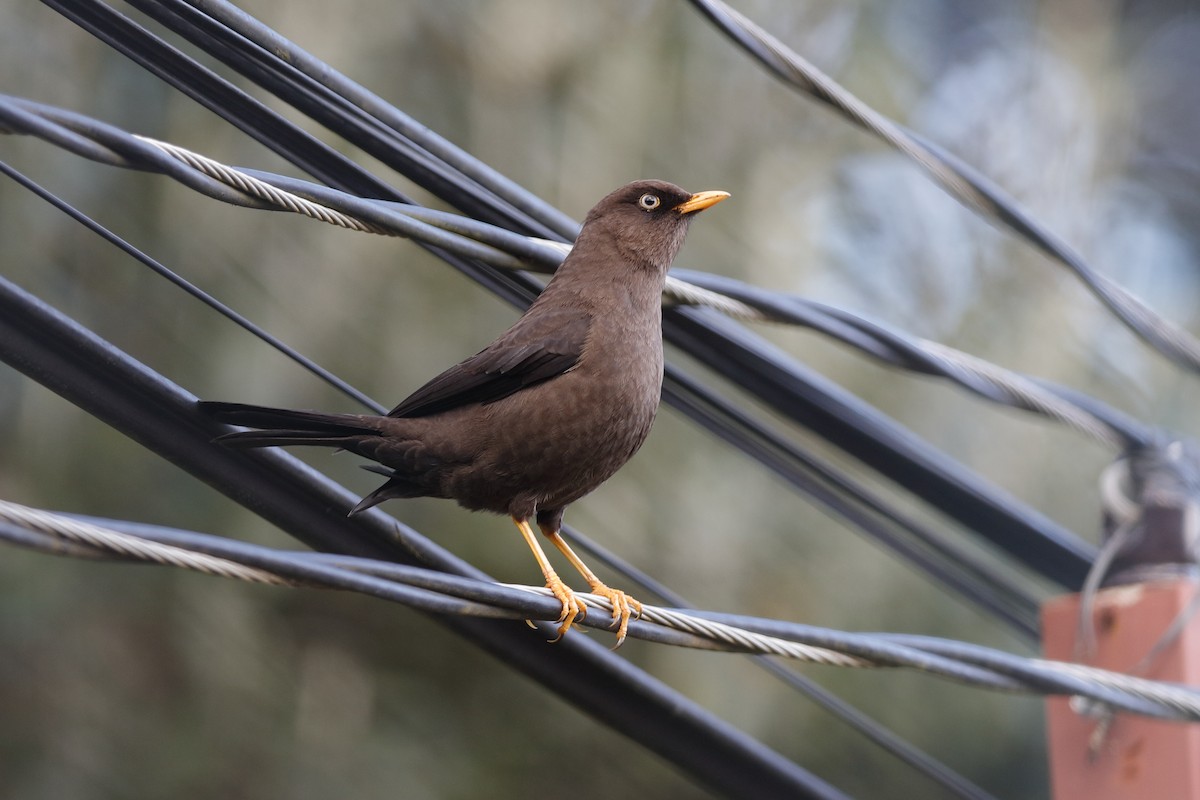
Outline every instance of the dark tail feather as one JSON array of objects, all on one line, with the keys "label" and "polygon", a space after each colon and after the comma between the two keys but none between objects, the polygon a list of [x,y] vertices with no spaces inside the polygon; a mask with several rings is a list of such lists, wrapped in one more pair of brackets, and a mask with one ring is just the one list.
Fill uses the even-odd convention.
[{"label": "dark tail feather", "polygon": [[[335,414],[274,408],[235,403],[204,401],[198,403],[200,412],[211,419],[230,424],[260,429],[226,433],[214,440],[231,447],[262,447],[300,445],[310,445],[343,448],[370,458],[374,453],[361,451],[361,446],[380,434],[373,417],[347,414]],[[363,468],[389,478],[387,482],[361,500],[350,512],[352,516],[390,499],[426,496],[427,492],[416,483],[381,465],[367,465]]]},{"label": "dark tail feather", "polygon": [[345,448],[361,439],[364,434],[348,435],[341,433],[325,433],[297,430],[251,430],[227,433],[219,436],[212,440],[229,447],[242,448],[306,445]]},{"label": "dark tail feather", "polygon": [[202,414],[225,423],[250,427],[302,431],[314,433],[330,433],[351,434],[378,433],[368,422],[369,417],[349,414],[333,414],[311,411],[283,409],[236,403],[202,401],[197,404]]},{"label": "dark tail feather", "polygon": [[197,404],[201,413],[213,419],[230,424],[262,429],[224,434],[216,439],[224,444],[235,447],[250,447],[300,445],[312,445],[342,447],[355,438],[378,433],[365,417],[346,414],[330,414],[318,412],[290,410],[235,403],[204,401]]},{"label": "dark tail feather", "polygon": [[390,479],[397,477],[397,473],[392,469],[379,464],[366,464],[359,467],[365,471],[384,476]]}]

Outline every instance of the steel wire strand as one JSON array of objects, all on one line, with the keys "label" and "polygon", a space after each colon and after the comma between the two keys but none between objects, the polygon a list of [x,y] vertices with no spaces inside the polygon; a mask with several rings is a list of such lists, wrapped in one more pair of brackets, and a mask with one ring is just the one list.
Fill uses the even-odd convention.
[{"label": "steel wire strand", "polygon": [[701,13],[782,81],[828,106],[852,123],[878,137],[923,167],[953,197],[994,224],[1009,229],[1054,260],[1072,270],[1088,288],[1123,323],[1157,351],[1187,369],[1200,372],[1200,340],[1157,313],[1117,283],[1092,269],[1078,253],[1022,210],[1017,201],[965,163],[872,109],[768,32],[720,0],[689,0]]},{"label": "steel wire strand", "polygon": [[[261,570],[273,570],[310,584],[360,591],[439,613],[447,611],[444,604],[429,605],[426,598],[385,591],[347,575],[313,565],[335,565],[415,586],[432,593],[472,600],[508,609],[497,614],[473,608],[453,612],[512,618],[554,619],[559,613],[559,603],[544,587],[488,583],[409,566],[354,557],[277,551],[203,534],[125,523],[130,534],[148,539],[138,548],[114,549],[115,555],[237,578],[229,572],[192,566],[194,562],[176,557],[177,550],[192,549],[216,555],[217,563],[247,562]],[[923,655],[903,657],[904,648],[856,644],[854,639],[841,638],[842,645],[870,656],[850,656],[765,634],[758,634],[716,621],[710,621],[668,609],[646,606],[641,619],[631,623],[630,636],[696,648],[779,655],[795,659],[845,667],[910,666],[936,674],[940,665],[942,674],[997,689],[1016,691],[1022,687],[1016,681],[990,676],[986,670],[965,670]],[[0,519],[52,537],[58,537],[57,520],[70,518],[0,500]],[[86,525],[68,541],[106,550],[112,542],[124,541],[119,537],[90,535],[96,530],[107,531],[115,521],[83,519]],[[583,593],[579,595],[589,607],[612,612],[605,598]],[[663,638],[661,631],[653,631],[651,620],[690,636]],[[66,554],[53,538],[32,545],[55,554]],[[155,545],[162,539],[174,542],[165,553],[155,553]],[[595,627],[609,627],[610,621],[602,624],[583,623]],[[10,538],[6,527],[0,530],[0,537]],[[760,625],[784,624],[773,621],[760,621]]]},{"label": "steel wire strand", "polygon": [[0,500],[0,519],[31,530],[131,559],[178,567],[211,575],[250,582],[277,585],[291,585],[290,581],[268,572],[179,547],[153,542],[108,528]]},{"label": "steel wire strand", "polygon": [[[849,653],[877,662],[897,663],[893,659],[899,652],[905,666],[937,673],[937,669],[924,669],[922,656],[946,659],[959,666],[970,664],[982,668],[992,677],[1003,676],[1021,687],[1019,691],[1046,694],[1081,696],[1105,705],[1115,702],[1119,709],[1157,718],[1200,722],[1200,690],[1190,686],[1156,681],[1079,664],[1023,657],[964,642],[914,634],[874,633],[848,633],[796,623],[700,610],[694,610],[694,614],[705,619],[724,622],[736,628]],[[1004,689],[1004,681],[988,682],[988,688]]]},{"label": "steel wire strand", "polygon": [[[1009,692],[1081,695],[1123,710],[1159,718],[1200,721],[1200,693],[1188,687],[1128,676],[1090,667],[1015,656],[960,642],[897,634],[853,634],[774,620],[647,607],[629,634],[673,645],[775,655],[834,667],[909,667],[964,683]],[[57,554],[73,554],[59,546],[62,540],[112,552],[120,557],[179,567],[227,578],[286,586],[315,585],[358,591],[438,613],[453,613],[500,618],[554,618],[560,604],[542,587],[493,584],[409,566],[352,557],[280,551],[208,535],[129,523],[125,532],[89,519],[78,519],[0,500],[0,537]],[[580,594],[590,607],[610,612],[611,607],[603,598]],[[47,541],[11,536],[9,526],[49,537]],[[669,626],[667,636],[648,633],[655,626]],[[745,625],[731,625],[712,618],[725,617]],[[607,619],[593,627],[610,627]],[[691,635],[671,636],[672,631]]]},{"label": "steel wire strand", "polygon": [[276,189],[267,183],[217,161],[179,146],[144,136],[132,134],[133,138],[149,144],[200,172],[242,192],[268,202],[280,210],[303,214],[319,221],[357,231],[378,234],[393,235],[390,230],[369,224],[351,216],[322,205],[308,201],[294,194]]},{"label": "steel wire strand", "polygon": [[[1166,708],[1172,709],[1174,713],[1159,716],[1165,719],[1196,721],[1200,692],[1196,687],[1171,682],[1157,681],[1124,673],[1117,673],[1084,664],[1020,657],[967,643],[916,635],[884,633],[875,635],[886,641],[945,656],[961,662],[974,664],[1042,686],[1065,686],[1064,679],[1084,681],[1132,695]],[[1109,703],[1088,692],[1069,692],[1097,701],[1103,705]]]},{"label": "steel wire strand", "polygon": [[1025,376],[943,344],[903,334],[849,312],[800,297],[776,293],[718,275],[677,270],[689,289],[697,285],[709,294],[751,309],[754,314],[742,314],[738,309],[707,303],[705,297],[685,298],[740,319],[797,325],[812,328],[843,342],[880,361],[916,373],[945,378],[987,400],[1040,415],[1060,423],[1107,446],[1121,450],[1152,440],[1153,434],[1149,427],[1134,421],[1094,400],[1084,407],[1070,391]]},{"label": "steel wire strand", "polygon": [[[181,568],[215,576],[259,583],[296,586],[296,582],[275,573],[287,558],[298,556],[302,565],[305,556],[242,545],[242,557],[251,552],[279,556],[260,568],[242,565],[235,557],[218,557],[174,544],[167,544],[77,519],[0,499],[0,520],[26,529],[109,552],[125,558]],[[703,647],[711,645],[737,652],[766,652],[813,663],[847,667],[871,666],[865,660],[824,649],[739,631],[727,625],[687,617],[667,609],[647,606],[641,617],[642,626],[654,623],[706,640],[689,645]],[[425,590],[493,604],[506,600],[494,587],[480,595],[478,584],[483,582],[401,565],[340,557],[334,562],[359,568],[366,564],[375,576],[387,576],[407,582],[418,574]],[[561,603],[544,587],[501,583],[497,586],[546,599],[536,607],[537,618],[553,620],[559,616]],[[610,602],[599,595],[578,593],[589,607],[603,611],[602,622],[583,620],[584,624],[606,629],[612,626]],[[318,571],[308,570],[309,578],[331,587],[332,581],[321,581]],[[312,553],[309,562],[318,564],[331,559]],[[522,618],[525,612],[517,609],[504,616]],[[210,546],[218,537],[208,537]],[[354,589],[353,585],[337,587]],[[54,548],[51,552],[65,552]]]}]

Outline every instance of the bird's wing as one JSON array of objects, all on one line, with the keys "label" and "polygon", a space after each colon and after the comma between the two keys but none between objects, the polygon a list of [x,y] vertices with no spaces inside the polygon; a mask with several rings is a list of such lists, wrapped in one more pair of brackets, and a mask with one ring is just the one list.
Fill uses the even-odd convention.
[{"label": "bird's wing", "polygon": [[574,367],[579,360],[592,319],[576,309],[525,316],[493,343],[477,354],[450,368],[424,385],[388,413],[393,417],[418,417],[431,415],[469,404],[495,402],[527,387],[560,375]]}]

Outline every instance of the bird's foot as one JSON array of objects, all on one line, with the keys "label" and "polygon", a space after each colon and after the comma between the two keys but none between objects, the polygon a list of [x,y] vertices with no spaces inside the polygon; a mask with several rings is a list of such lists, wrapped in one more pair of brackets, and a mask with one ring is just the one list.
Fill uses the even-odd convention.
[{"label": "bird's foot", "polygon": [[558,626],[557,633],[552,642],[557,641],[577,622],[585,618],[587,610],[582,600],[554,573],[547,577],[547,587],[562,604],[562,613],[556,621]]},{"label": "bird's foot", "polygon": [[613,624],[618,626],[616,643],[613,649],[619,648],[626,638],[630,619],[640,618],[642,611],[642,603],[620,590],[613,589],[599,580],[590,582],[592,593],[605,597],[612,606],[612,618]]}]

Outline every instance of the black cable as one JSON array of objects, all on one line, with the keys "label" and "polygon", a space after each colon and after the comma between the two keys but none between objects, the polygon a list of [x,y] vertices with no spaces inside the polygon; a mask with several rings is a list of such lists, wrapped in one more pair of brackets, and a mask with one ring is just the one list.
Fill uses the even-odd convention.
[{"label": "black cable", "polygon": [[[306,585],[355,591],[437,614],[466,614],[505,619],[552,618],[559,612],[559,605],[547,595],[532,595],[519,589],[411,566],[356,557],[272,549],[223,537],[145,524],[64,514],[74,521],[89,523],[139,540],[177,548],[177,553],[147,552],[124,541],[106,544],[123,559],[163,565],[189,564],[196,570],[261,582],[269,576],[229,572],[234,567],[249,567]],[[688,609],[687,615],[859,657],[875,667],[904,667],[994,690],[1082,696],[1126,710],[1159,718],[1193,718],[1197,713],[1200,690],[1178,684],[1143,680],[1145,689],[1153,688],[1156,694],[1144,697],[1139,687],[1114,684],[1104,677],[1126,682],[1130,677],[1100,670],[1076,673],[1063,665],[1031,659],[958,641],[901,634],[854,633],[783,621]],[[6,509],[0,524],[0,538],[9,538],[45,551],[61,551],[63,542],[53,524],[40,519],[22,523]],[[653,640],[709,646],[708,640],[661,626],[636,623]],[[190,557],[203,554],[223,560],[222,564],[198,564]],[[69,543],[77,540],[74,535],[63,533]]]},{"label": "black cable", "polygon": [[[674,274],[682,280],[741,301],[752,307],[825,334],[885,363],[917,373],[946,378],[982,397],[1002,405],[1028,411],[1040,411],[1035,407],[1018,403],[991,383],[929,352],[907,336],[851,312],[800,297],[772,292],[728,277],[689,270],[675,270]],[[1125,448],[1145,445],[1155,440],[1156,434],[1150,427],[1091,397],[1051,382],[1017,375],[1095,417],[1121,439]]]},{"label": "black cable", "polygon": [[1066,587],[1077,586],[1085,574],[1095,549],[1066,529],[977,476],[870,405],[758,339],[734,323],[707,309],[677,308],[666,312],[672,323],[664,326],[664,337],[781,414],[841,448],[983,537],[1033,570]]},{"label": "black cable", "polygon": [[46,4],[119,52],[230,123],[283,158],[322,182],[357,195],[403,201],[408,199],[345,156],[316,139],[257,100],[107,5],[96,0],[41,0]]},{"label": "black cable", "polygon": [[917,522],[828,463],[819,460],[763,428],[760,423],[709,392],[701,399],[682,391],[695,383],[678,370],[670,371],[664,385],[663,396],[708,430],[759,462],[819,504],[919,568],[948,588],[1006,623],[1026,639],[1035,642],[1039,639],[1039,598],[1007,577],[996,564],[979,555],[962,552],[962,546],[930,527]]},{"label": "black cable", "polygon": [[234,32],[257,45],[260,51],[279,55],[285,62],[346,100],[383,125],[478,184],[484,186],[511,205],[555,232],[560,240],[571,241],[577,234],[580,225],[569,216],[526,190],[490,166],[457,147],[377,95],[333,69],[328,65],[224,0],[190,0],[190,4],[226,25]]}]

